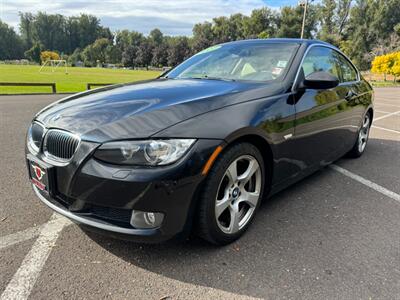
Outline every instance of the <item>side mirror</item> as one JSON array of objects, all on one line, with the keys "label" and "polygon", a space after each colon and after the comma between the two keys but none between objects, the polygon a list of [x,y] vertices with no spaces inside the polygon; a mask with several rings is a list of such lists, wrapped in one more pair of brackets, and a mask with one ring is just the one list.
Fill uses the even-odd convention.
[{"label": "side mirror", "polygon": [[339,83],[339,79],[329,73],[322,71],[318,71],[310,74],[303,80],[303,82],[300,87],[304,88],[315,89],[328,89],[336,87]]}]

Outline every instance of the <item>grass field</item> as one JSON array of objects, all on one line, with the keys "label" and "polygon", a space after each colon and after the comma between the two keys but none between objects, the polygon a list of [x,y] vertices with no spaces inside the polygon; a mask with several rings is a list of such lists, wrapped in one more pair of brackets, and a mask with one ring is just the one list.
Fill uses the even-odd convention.
[{"label": "grass field", "polygon": [[[86,83],[119,83],[130,82],[154,78],[161,73],[157,71],[133,70],[112,69],[96,68],[68,68],[68,74],[65,74],[65,68],[59,68],[53,73],[50,67],[46,67],[39,73],[40,66],[14,65],[5,65],[0,64],[0,82],[30,82],[38,83],[43,82],[56,83],[58,93],[86,91]],[[6,87],[0,86],[0,94],[31,93],[42,93],[51,92],[51,87]]]},{"label": "grass field", "polygon": [[[68,74],[65,74],[65,68],[58,68],[54,73],[50,67],[45,68],[39,73],[40,66],[16,65],[8,65],[0,64],[0,82],[23,82],[36,83],[45,82],[51,83],[55,81],[58,93],[78,92],[86,90],[86,83],[121,83],[130,82],[154,78],[161,73],[158,71],[130,70],[95,68],[68,68]],[[36,93],[51,93],[51,87],[6,87],[0,86],[0,94]],[[383,81],[383,75],[364,73],[364,77],[377,87],[390,86],[400,86],[399,82],[393,83],[393,77],[387,76],[387,81]]]}]

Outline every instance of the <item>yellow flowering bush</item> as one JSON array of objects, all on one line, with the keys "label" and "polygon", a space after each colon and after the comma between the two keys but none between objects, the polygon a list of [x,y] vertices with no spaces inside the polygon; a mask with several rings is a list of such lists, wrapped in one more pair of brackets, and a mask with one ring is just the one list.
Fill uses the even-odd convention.
[{"label": "yellow flowering bush", "polygon": [[371,72],[385,75],[388,74],[394,75],[395,77],[400,76],[400,51],[396,52],[393,52],[385,55],[377,56],[376,56],[372,62],[372,65]]},{"label": "yellow flowering bush", "polygon": [[43,63],[49,60],[59,60],[60,58],[59,54],[53,51],[42,51],[40,55],[41,62]]}]

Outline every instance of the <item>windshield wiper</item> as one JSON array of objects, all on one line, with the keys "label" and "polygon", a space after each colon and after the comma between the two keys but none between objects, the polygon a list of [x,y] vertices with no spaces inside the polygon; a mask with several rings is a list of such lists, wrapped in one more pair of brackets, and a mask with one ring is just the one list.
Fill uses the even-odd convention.
[{"label": "windshield wiper", "polygon": [[228,78],[214,77],[210,76],[204,75],[206,76],[196,77],[188,77],[184,79],[201,79],[212,80],[229,81],[235,81],[237,80]]}]

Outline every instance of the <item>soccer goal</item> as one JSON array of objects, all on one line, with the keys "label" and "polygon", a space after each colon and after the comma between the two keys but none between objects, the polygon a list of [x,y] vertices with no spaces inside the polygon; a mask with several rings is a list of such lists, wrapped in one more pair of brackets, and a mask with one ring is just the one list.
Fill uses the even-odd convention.
[{"label": "soccer goal", "polygon": [[67,65],[67,64],[66,60],[47,60],[42,65],[39,71],[40,74],[45,66],[47,66],[51,67],[51,71],[54,72],[58,68],[62,68],[63,66],[65,70],[65,74],[68,74]]}]

